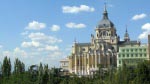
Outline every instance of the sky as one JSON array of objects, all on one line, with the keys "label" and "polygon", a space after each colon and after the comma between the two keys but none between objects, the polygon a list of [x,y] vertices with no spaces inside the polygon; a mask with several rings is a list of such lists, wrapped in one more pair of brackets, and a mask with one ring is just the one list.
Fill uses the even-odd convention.
[{"label": "sky", "polygon": [[126,24],[127,26],[128,32],[131,40],[139,40],[143,43],[147,43],[147,36],[150,32],[150,11],[149,0],[92,0],[0,0],[0,55],[0,59],[1,63],[3,59],[6,56],[10,57],[13,66],[14,58],[18,58],[25,63],[27,67],[33,64],[38,64],[41,62],[50,66],[48,67],[60,67],[59,61],[64,58],[71,54],[71,48],[73,44],[75,39],[78,43],[90,42],[90,35],[95,33],[95,28],[98,24],[101,19],[102,19],[102,15],[104,7],[104,3],[106,3],[109,18],[114,24],[117,30],[117,34],[119,35],[122,40],[126,29]]}]

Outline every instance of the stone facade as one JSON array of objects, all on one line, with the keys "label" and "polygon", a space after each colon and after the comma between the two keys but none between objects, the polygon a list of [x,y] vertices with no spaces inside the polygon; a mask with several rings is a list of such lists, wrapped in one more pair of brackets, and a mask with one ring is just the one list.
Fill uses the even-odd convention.
[{"label": "stone facade", "polygon": [[117,57],[118,53],[122,53],[118,51],[122,50],[125,46],[125,48],[129,46],[131,46],[129,47],[135,46],[139,47],[140,45],[140,41],[130,41],[129,35],[127,31],[127,27],[124,36],[124,41],[120,41],[120,37],[117,35],[115,25],[109,20],[107,11],[105,6],[104,8],[103,17],[101,21],[98,24],[95,29],[95,35],[91,34],[91,41],[88,43],[79,43],[75,42],[72,47],[72,52],[70,56],[68,56],[69,58],[69,72],[72,73],[79,75],[92,75],[97,69],[98,71],[98,67],[100,64],[102,68],[106,70],[109,68],[117,67],[117,62],[118,64]]},{"label": "stone facade", "polygon": [[69,71],[69,58],[65,58],[65,59],[60,60],[60,67],[62,70],[63,71]]}]

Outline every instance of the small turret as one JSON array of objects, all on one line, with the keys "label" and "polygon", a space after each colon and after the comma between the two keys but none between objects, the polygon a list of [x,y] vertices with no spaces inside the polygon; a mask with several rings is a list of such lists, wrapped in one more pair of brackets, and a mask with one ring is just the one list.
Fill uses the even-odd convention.
[{"label": "small turret", "polygon": [[130,39],[127,29],[127,25],[126,27],[126,31],[124,37],[124,41],[130,41]]}]

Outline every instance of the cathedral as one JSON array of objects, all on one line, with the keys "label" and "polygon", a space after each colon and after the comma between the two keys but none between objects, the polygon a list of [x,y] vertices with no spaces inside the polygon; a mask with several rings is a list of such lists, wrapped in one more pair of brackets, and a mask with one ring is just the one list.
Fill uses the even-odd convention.
[{"label": "cathedral", "polygon": [[73,46],[72,47],[71,55],[69,56],[68,57],[69,64],[68,67],[69,72],[72,73],[79,75],[90,75],[97,71],[99,66],[100,66],[104,69],[106,69],[106,70],[110,68],[117,67],[117,58],[119,50],[120,47],[131,46],[140,46],[140,41],[131,41],[128,33],[127,28],[124,35],[124,39],[125,40],[121,41],[119,36],[117,35],[115,26],[111,20],[109,19],[107,10],[105,5],[104,9],[103,14],[102,20],[101,18],[100,22],[97,25],[95,29],[95,35],[91,34],[91,41],[88,43],[80,43],[74,42]]}]

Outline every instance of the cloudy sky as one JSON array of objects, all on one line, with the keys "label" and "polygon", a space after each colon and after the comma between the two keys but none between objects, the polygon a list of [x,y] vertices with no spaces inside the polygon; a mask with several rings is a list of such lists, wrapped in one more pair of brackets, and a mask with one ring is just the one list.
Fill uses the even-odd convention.
[{"label": "cloudy sky", "polygon": [[9,56],[13,62],[15,58],[18,58],[24,62],[28,66],[32,64],[39,64],[40,62],[44,63],[49,64],[50,68],[54,66],[59,67],[59,60],[65,57],[70,54],[70,50],[75,38],[76,38],[77,42],[90,42],[90,35],[91,33],[95,34],[94,28],[102,18],[102,15],[105,1],[107,4],[107,8],[109,15],[109,19],[114,23],[118,34],[122,40],[125,32],[126,24],[128,29],[131,40],[136,40],[140,39],[143,43],[147,43],[147,36],[150,32],[150,11],[149,0],[121,0],[123,1],[117,0],[77,0],[0,0],[0,39],[0,61],[2,61],[5,56]]}]

